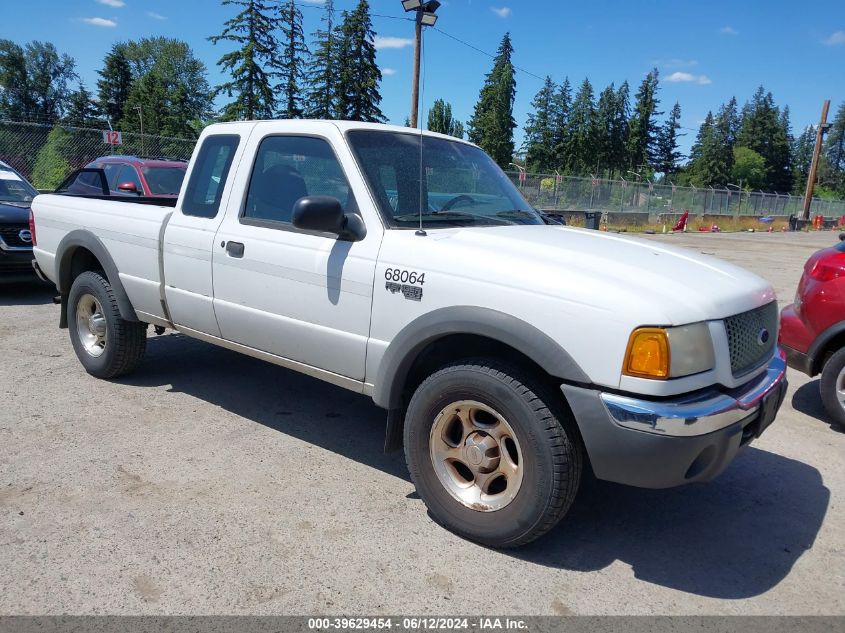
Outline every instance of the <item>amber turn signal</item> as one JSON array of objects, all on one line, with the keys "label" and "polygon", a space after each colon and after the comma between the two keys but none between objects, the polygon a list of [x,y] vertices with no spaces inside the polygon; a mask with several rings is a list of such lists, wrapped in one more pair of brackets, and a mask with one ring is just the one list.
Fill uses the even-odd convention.
[{"label": "amber turn signal", "polygon": [[623,373],[630,376],[655,379],[665,379],[669,377],[670,363],[670,352],[667,332],[660,328],[638,328],[631,334],[628,345],[623,368]]}]

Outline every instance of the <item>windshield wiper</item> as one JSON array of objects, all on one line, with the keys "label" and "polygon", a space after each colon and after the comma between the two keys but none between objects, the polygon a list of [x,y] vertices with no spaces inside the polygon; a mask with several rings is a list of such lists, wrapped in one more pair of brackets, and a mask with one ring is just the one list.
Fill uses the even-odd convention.
[{"label": "windshield wiper", "polygon": [[[427,214],[423,214],[422,218],[442,218],[446,222],[457,222],[478,219],[504,225],[513,224],[513,222],[497,217],[488,215],[467,213],[462,211],[432,211]],[[421,217],[417,214],[405,214],[400,216],[394,216],[394,220],[405,221],[416,221]]]}]

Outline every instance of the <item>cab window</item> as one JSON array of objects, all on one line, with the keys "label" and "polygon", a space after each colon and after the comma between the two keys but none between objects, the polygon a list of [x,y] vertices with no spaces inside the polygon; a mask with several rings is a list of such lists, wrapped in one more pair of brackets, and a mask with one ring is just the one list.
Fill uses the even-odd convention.
[{"label": "cab window", "polygon": [[241,221],[257,221],[290,224],[294,205],[302,197],[318,195],[336,197],[347,211],[350,204],[350,189],[341,167],[329,143],[323,139],[313,137],[281,136],[269,136],[261,142],[251,176],[247,198]]},{"label": "cab window", "polygon": [[240,141],[240,135],[212,135],[205,139],[197,155],[185,193],[182,209],[184,215],[206,218],[214,218],[218,213],[223,192],[235,153]]}]

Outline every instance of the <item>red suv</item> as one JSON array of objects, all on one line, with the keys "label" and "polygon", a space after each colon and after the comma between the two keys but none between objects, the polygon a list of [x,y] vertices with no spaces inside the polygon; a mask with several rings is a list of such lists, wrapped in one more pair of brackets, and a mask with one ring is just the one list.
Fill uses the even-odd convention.
[{"label": "red suv", "polygon": [[[779,340],[786,354],[789,366],[812,377],[821,373],[820,394],[825,408],[836,423],[845,427],[845,241],[841,241],[838,245],[814,253],[807,261],[793,303],[782,310]],[[841,233],[840,240],[845,240],[845,235]]]},{"label": "red suv", "polygon": [[85,167],[104,169],[110,190],[114,195],[133,195],[155,197],[177,197],[187,169],[187,162],[161,159],[148,159],[129,156],[117,155],[99,158]]}]

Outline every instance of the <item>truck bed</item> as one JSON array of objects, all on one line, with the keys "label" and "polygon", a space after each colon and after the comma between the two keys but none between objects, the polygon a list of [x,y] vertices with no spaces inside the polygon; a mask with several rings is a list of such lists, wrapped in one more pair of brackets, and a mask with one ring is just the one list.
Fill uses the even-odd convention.
[{"label": "truck bed", "polygon": [[162,230],[175,205],[175,200],[150,199],[144,200],[103,196],[84,196],[60,194],[46,194],[36,197],[32,209],[37,222],[37,245],[34,249],[42,263],[41,267],[51,279],[57,279],[55,253],[60,251],[59,245],[63,239],[74,239],[73,231],[85,230],[95,235],[113,258],[126,293],[136,310],[164,318],[164,312],[161,302],[161,276],[160,259]]}]

